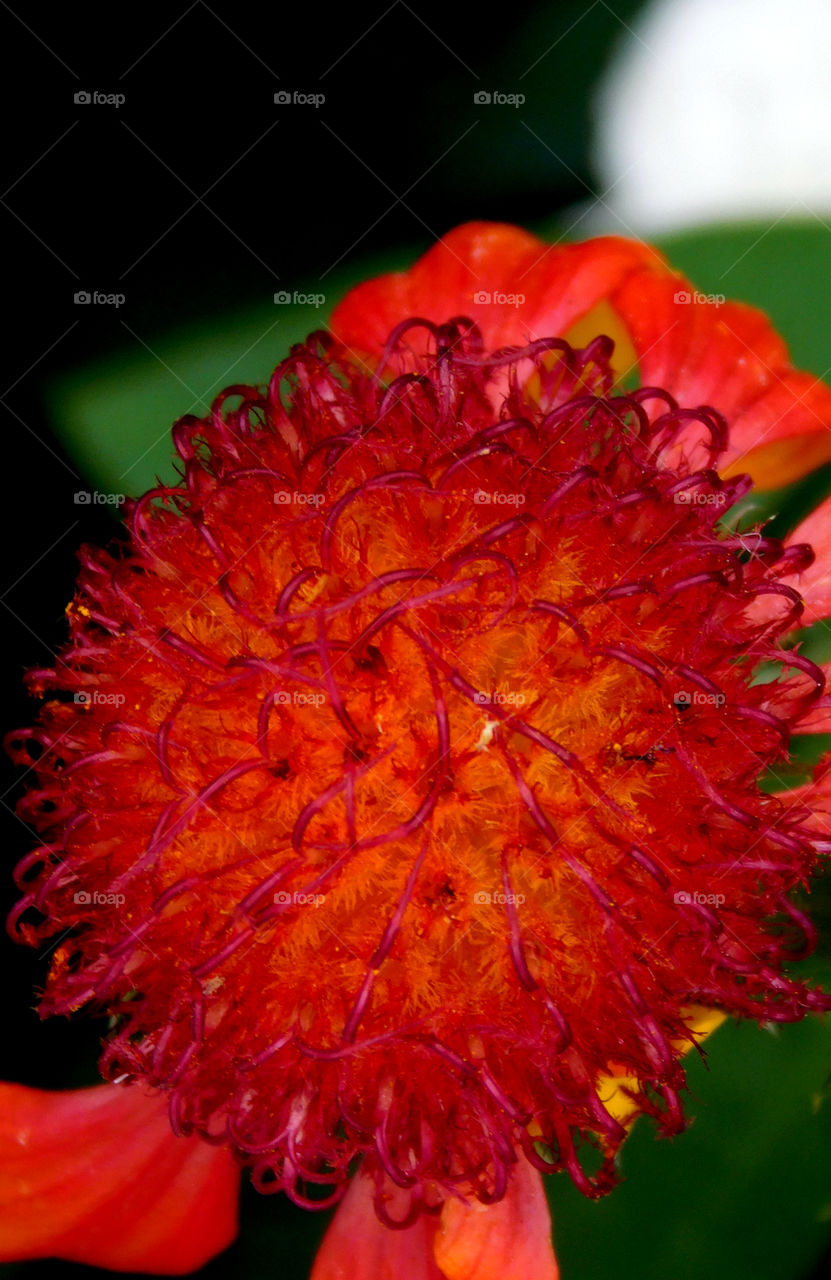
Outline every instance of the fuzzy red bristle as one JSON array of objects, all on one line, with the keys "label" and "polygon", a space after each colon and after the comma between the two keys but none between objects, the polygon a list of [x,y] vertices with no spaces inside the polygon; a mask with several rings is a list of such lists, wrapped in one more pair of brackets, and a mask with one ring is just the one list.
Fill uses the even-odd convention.
[{"label": "fuzzy red bristle", "polygon": [[[27,942],[73,929],[56,953],[42,1011],[67,1013],[90,1001],[116,1015],[103,1058],[107,1073],[143,1075],[169,1092],[175,1125],[233,1143],[253,1161],[257,1185],[319,1204],[305,1184],[343,1184],[355,1155],[412,1192],[412,1213],[430,1199],[433,1184],[499,1199],[519,1145],[542,1169],[565,1167],[589,1195],[608,1189],[623,1128],[598,1099],[600,1081],[626,1076],[635,1106],[677,1130],[689,1005],[704,1004],[766,1020],[789,1020],[831,1002],[781,973],[809,926],[784,895],[807,880],[819,848],[808,823],[758,788],[759,773],[786,758],[792,727],[822,690],[822,673],[795,654],[779,681],[756,684],[754,674],[801,612],[800,596],[778,578],[810,562],[810,552],[756,534],[730,538],[717,523],[748,483],[715,474],[726,428],[714,410],[680,408],[660,389],[614,394],[607,338],[577,353],[556,338],[490,354],[468,321],[429,327],[436,351],[428,360],[406,354],[408,322],[393,333],[381,371],[361,369],[325,335],[293,350],[264,393],[231,387],[205,420],[183,419],[173,431],[183,479],[130,505],[127,544],[109,552],[85,549],[68,644],[55,671],[32,674],[46,700],[37,731],[12,738],[39,781],[20,809],[46,842],[18,870],[24,894],[12,924]],[[579,1166],[574,1140],[596,1134],[604,1160],[592,1178]]]}]

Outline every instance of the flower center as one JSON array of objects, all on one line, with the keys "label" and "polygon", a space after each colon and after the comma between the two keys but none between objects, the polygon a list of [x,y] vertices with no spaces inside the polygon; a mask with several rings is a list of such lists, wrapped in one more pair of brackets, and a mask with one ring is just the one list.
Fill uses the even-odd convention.
[{"label": "flower center", "polygon": [[[466,320],[439,328],[412,321],[395,330],[381,370],[361,371],[329,339],[311,340],[277,370],[266,396],[244,389],[218,401],[209,420],[183,420],[174,431],[184,485],[145,496],[131,509],[131,547],[118,556],[86,551],[82,598],[72,609],[73,642],[56,673],[35,673],[40,688],[88,691],[86,703],[47,702],[42,740],[47,750],[30,811],[52,843],[25,902],[49,911],[43,931],[77,925],[77,938],[58,952],[44,1006],[62,1012],[95,997],[119,1017],[105,1061],[170,1088],[181,1125],[220,1129],[259,1162],[256,1175],[302,1198],[298,1180],[342,1180],[355,1153],[368,1152],[402,1186],[471,1184],[484,1199],[500,1196],[517,1141],[546,1167],[567,1166],[584,1190],[605,1189],[623,1130],[597,1099],[598,1081],[613,1073],[631,1078],[634,1103],[677,1128],[685,1007],[695,1002],[785,1019],[812,997],[780,977],[784,938],[761,927],[815,856],[811,840],[777,800],[758,791],[759,773],[786,756],[791,726],[822,687],[818,671],[794,655],[773,684],[755,678],[801,610],[800,597],[778,579],[810,562],[811,552],[756,535],[730,536],[722,519],[748,482],[721,482],[715,470],[725,426],[713,409],[681,409],[660,389],[614,393],[606,338],[577,353],[557,339],[488,354]],[[598,1132],[607,1159],[593,1184],[575,1161],[573,1135]],[[429,352],[407,345],[428,331]]]}]

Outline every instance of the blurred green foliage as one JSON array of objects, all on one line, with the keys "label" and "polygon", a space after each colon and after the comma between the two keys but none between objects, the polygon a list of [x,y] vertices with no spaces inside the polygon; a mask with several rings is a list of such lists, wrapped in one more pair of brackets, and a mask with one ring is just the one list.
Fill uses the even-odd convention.
[{"label": "blurred green foliage", "polygon": [[691,1129],[670,1141],[657,1141],[649,1121],[638,1121],[622,1153],[623,1184],[601,1202],[587,1202],[564,1176],[548,1179],[556,1249],[565,1278],[607,1280],[612,1276],[636,1277],[640,1280],[699,1280],[702,1275],[740,1280],[781,1280],[804,1275],[828,1242],[831,1213],[831,1108],[824,1095],[831,1066],[831,1027],[816,1019],[767,1031],[752,1025],[724,1024],[707,1043],[707,1066],[693,1053],[689,1063]]}]

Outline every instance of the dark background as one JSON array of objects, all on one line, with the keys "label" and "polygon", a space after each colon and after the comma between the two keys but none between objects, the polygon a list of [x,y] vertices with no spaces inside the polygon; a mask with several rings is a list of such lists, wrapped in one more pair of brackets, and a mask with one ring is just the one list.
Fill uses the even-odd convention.
[{"label": "dark background", "polygon": [[[330,268],[359,270],[363,259],[401,248],[419,252],[450,227],[469,218],[501,218],[529,226],[551,224],[560,212],[597,194],[588,156],[591,92],[611,50],[640,6],[635,0],[520,4],[500,10],[400,0],[357,6],[188,4],[160,7],[74,4],[35,10],[17,1],[16,13],[3,3],[5,145],[0,216],[6,321],[2,349],[3,471],[0,618],[10,680],[5,680],[4,730],[27,723],[33,713],[18,678],[27,667],[48,664],[65,636],[63,610],[72,593],[78,544],[109,540],[119,529],[108,508],[73,505],[73,493],[85,483],[50,427],[45,394],[62,373],[118,349],[148,343],[166,330],[262,301],[278,289],[324,288]],[[32,994],[45,975],[48,947],[38,956],[4,941],[5,1030],[0,1077],[53,1088],[93,1082],[100,1024],[80,1019],[38,1022]],[[298,1274],[305,1274],[323,1219],[310,1226],[287,1204],[246,1193],[243,1241],[208,1274],[281,1275],[280,1261],[294,1255]],[[19,783],[3,760],[3,911],[14,900],[7,871],[30,847],[29,835],[12,810]],[[48,1262],[7,1269],[29,1277],[93,1275],[84,1268]],[[123,307],[77,306],[72,299],[78,290],[125,294]],[[525,94],[523,107],[475,105],[478,90]],[[275,91],[325,94],[323,105],[274,105]],[[81,91],[125,95],[122,106],[73,102]],[[276,342],[261,370],[263,381],[284,352]]]},{"label": "dark background", "polygon": [[[447,229],[471,217],[500,218],[526,225],[548,220],[593,190],[587,156],[589,94],[609,48],[638,4],[617,3],[618,17],[600,3],[513,4],[506,24],[466,6],[395,2],[349,7],[222,5],[196,2],[179,8],[85,4],[42,10],[0,8],[6,57],[3,89],[7,124],[1,217],[6,308],[1,373],[5,481],[0,595],[3,642],[13,680],[5,682],[4,729],[27,723],[32,708],[16,677],[30,666],[46,664],[65,637],[64,606],[71,597],[80,542],[109,540],[118,530],[110,509],[72,503],[84,480],[50,429],[44,393],[61,373],[120,347],[148,341],[170,327],[223,314],[284,289],[323,288],[331,265],[359,270],[363,258],[403,245],[420,252]],[[3,1049],[2,1076],[50,1086],[66,1085],[70,1043],[93,1045],[99,1029],[37,1022],[30,992],[44,974],[44,960],[12,947],[8,953],[11,1030]],[[6,866],[30,847],[28,833],[10,811],[4,794]],[[481,88],[526,94],[524,108],[475,106],[473,96]],[[79,290],[125,294],[119,307],[74,305]],[[325,94],[324,105],[274,105],[275,91]],[[75,93],[124,94],[124,105],[75,104]],[[263,381],[284,353],[277,343],[264,358]],[[4,793],[14,780],[4,758]]]}]

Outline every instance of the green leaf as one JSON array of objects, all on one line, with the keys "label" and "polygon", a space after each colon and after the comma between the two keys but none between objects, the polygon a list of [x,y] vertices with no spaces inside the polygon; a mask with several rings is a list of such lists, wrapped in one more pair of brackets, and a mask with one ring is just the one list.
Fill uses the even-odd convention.
[{"label": "green leaf", "polygon": [[[95,487],[112,494],[138,495],[155,485],[158,477],[167,482],[176,481],[170,432],[173,423],[184,414],[205,415],[215,394],[233,383],[262,385],[293,345],[324,326],[335,303],[359,279],[391,269],[400,263],[386,258],[371,261],[357,274],[334,276],[326,284],[326,303],[322,307],[275,304],[270,298],[245,310],[218,314],[185,327],[145,336],[125,326],[125,349],[57,377],[46,389],[47,408],[55,433],[81,473]],[[309,286],[308,293],[320,292],[320,286]]]},{"label": "green leaf", "polygon": [[701,292],[720,293],[733,300],[745,302],[765,310],[777,331],[787,340],[794,365],[826,378],[831,370],[831,350],[827,336],[831,330],[831,256],[828,251],[828,227],[812,217],[806,220],[782,221],[773,226],[768,222],[750,222],[701,228],[656,238],[656,243],[674,267],[686,274]]},{"label": "green leaf", "polygon": [[708,1068],[692,1054],[689,1067],[691,1129],[670,1141],[657,1141],[650,1120],[639,1120],[622,1151],[622,1184],[602,1202],[586,1201],[563,1174],[546,1179],[553,1218],[555,1246],[564,1276],[588,1280],[608,1280],[611,1275],[645,1280],[720,1280],[785,1280],[803,1276],[831,1239],[831,1107],[824,1101],[831,1064],[831,1027],[816,1018],[766,1031],[754,1025],[726,1024],[707,1041]]}]

